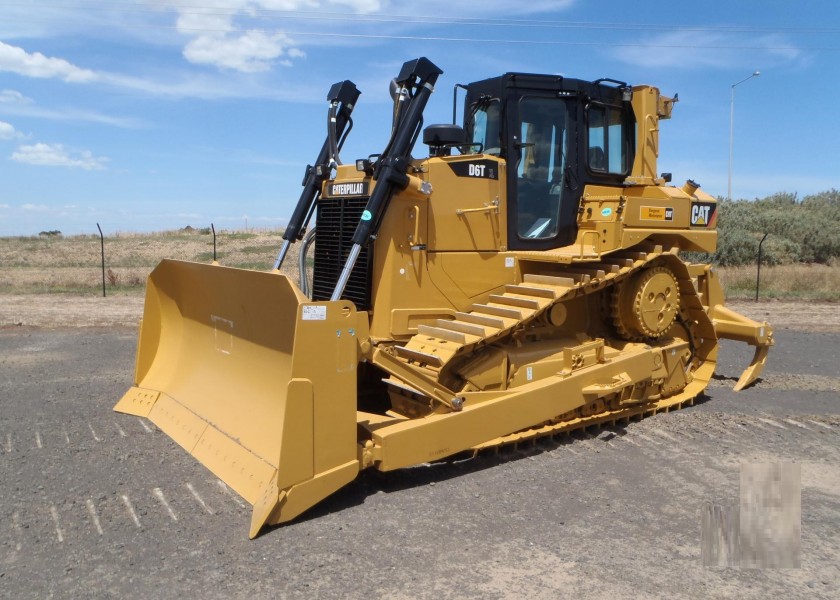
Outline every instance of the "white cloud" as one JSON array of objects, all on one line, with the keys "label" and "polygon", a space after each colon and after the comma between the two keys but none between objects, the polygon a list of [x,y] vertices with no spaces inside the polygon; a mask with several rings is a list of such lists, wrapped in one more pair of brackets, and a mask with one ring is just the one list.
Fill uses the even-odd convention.
[{"label": "white cloud", "polygon": [[70,152],[62,144],[53,144],[37,143],[32,145],[22,145],[12,154],[11,159],[22,163],[41,166],[58,166],[74,168],[80,168],[86,170],[103,170],[109,159],[105,157],[96,157],[89,151]]},{"label": "white cloud", "polygon": [[[117,10],[103,0],[86,0],[84,7],[73,0],[58,7],[45,3],[34,17],[32,11],[14,9],[16,27],[6,31],[3,21],[4,9],[0,8],[0,57],[0,70],[32,77],[49,77],[67,82],[95,84],[136,91],[150,95],[177,98],[267,98],[297,101],[312,97],[313,92],[298,80],[281,86],[267,84],[265,78],[252,76],[280,66],[299,64],[307,55],[302,49],[310,45],[339,47],[362,44],[377,45],[385,42],[343,37],[349,22],[361,33],[398,35],[401,31],[428,27],[411,21],[401,22],[401,15],[417,15],[416,4],[405,0],[205,0],[144,0],[133,9]],[[134,64],[121,65],[119,72],[89,68],[58,57],[15,46],[17,39],[35,40],[44,38],[83,39],[97,28],[106,28],[116,36],[136,39],[139,44],[158,46],[168,52],[177,46],[184,58],[183,69],[170,69],[164,79],[143,75]],[[474,0],[459,2],[448,0],[426,0],[422,13],[446,19],[498,14],[501,9],[518,15],[563,10],[578,0],[530,0],[526,3],[511,3],[507,0]],[[0,106],[24,98],[9,95],[0,98]],[[221,76],[207,69],[196,70],[192,65],[210,66],[223,72]],[[78,114],[66,119],[97,121]]]},{"label": "white cloud", "polygon": [[9,140],[18,139],[23,137],[23,135],[15,129],[15,127],[10,124],[0,120],[0,140]]},{"label": "white cloud", "polygon": [[116,116],[69,107],[49,108],[38,106],[30,101],[29,103],[12,103],[4,104],[0,95],[0,114],[12,115],[24,117],[38,118],[56,121],[79,122],[88,122],[130,129],[138,129],[148,126],[144,122],[136,118]]},{"label": "white cloud", "polygon": [[9,209],[10,207],[10,205],[6,204],[0,204],[0,209]]},{"label": "white cloud", "polygon": [[45,212],[50,209],[45,205],[38,205],[27,203],[20,206],[21,210],[27,212]]},{"label": "white cloud", "polygon": [[32,99],[25,96],[18,91],[5,89],[6,90],[0,90],[0,104],[15,104],[20,105],[32,103]]},{"label": "white cloud", "polygon": [[[406,27],[412,28],[411,19],[401,24],[402,17],[416,14],[416,3],[400,0],[208,0],[199,8],[189,0],[172,4],[178,12],[176,28],[180,34],[193,38],[184,45],[183,55],[190,63],[211,65],[221,69],[249,73],[269,71],[274,65],[292,66],[294,59],[303,59],[306,55],[297,47],[309,43],[347,45],[348,39],[341,37],[326,37],[332,32],[344,32],[348,22],[359,23],[353,33],[372,32],[376,35],[391,33],[397,35]],[[453,18],[475,17],[477,13],[484,15],[500,14],[504,11],[515,14],[531,14],[566,9],[578,0],[535,0],[511,5],[510,0],[491,0],[454,2],[450,0],[425,0],[422,13]],[[307,31],[299,32],[305,41],[301,44],[281,30],[290,23]],[[381,18],[351,19],[355,15],[377,15],[392,20],[383,31]],[[318,25],[315,29],[299,23],[300,13],[306,13],[305,18]],[[307,33],[321,33],[314,38],[308,38]],[[273,28],[271,23],[281,23]]]},{"label": "white cloud", "polygon": [[[210,78],[204,74],[186,73],[174,73],[171,81],[157,81],[141,77],[103,71],[94,71],[77,67],[62,59],[48,59],[39,53],[28,54],[21,49],[0,42],[0,72],[9,71],[33,77],[43,77],[49,71],[25,70],[25,60],[4,60],[4,52],[15,57],[39,56],[58,65],[64,65],[64,80],[81,83],[98,83],[117,88],[133,90],[149,95],[178,98],[186,97],[207,98],[266,97],[292,100],[311,96],[311,90],[304,90],[299,86],[290,85],[280,89],[267,89],[252,81],[242,81],[237,85],[232,85],[229,79]],[[57,120],[74,120],[95,122],[129,128],[144,127],[138,120],[73,109],[47,109],[29,106],[33,101],[19,92],[9,89],[0,91],[0,113],[47,118]],[[258,39],[248,38],[243,41],[259,51],[257,57],[250,57],[242,48],[237,52],[236,44],[231,44],[232,58],[218,58],[223,62],[228,59],[232,68],[240,67],[243,72],[252,72],[260,70],[272,61],[265,58],[271,54],[259,48]],[[289,51],[288,57],[297,59],[305,55],[302,51]],[[61,71],[57,68],[50,71],[53,77],[59,77]],[[205,55],[209,60],[212,50],[207,49]],[[285,38],[278,38],[276,42],[286,43]],[[287,50],[283,47],[281,54]]]},{"label": "white cloud", "polygon": [[765,66],[768,61],[788,63],[802,57],[802,51],[794,47],[781,36],[775,35],[763,35],[749,37],[737,34],[719,33],[704,33],[701,37],[696,31],[673,31],[638,41],[639,45],[614,47],[612,53],[620,60],[638,66],[652,68],[672,67],[687,68],[709,67],[714,68],[730,68],[734,66],[745,66],[754,68],[759,60]]},{"label": "white cloud", "polygon": [[0,41],[0,71],[11,72],[30,77],[41,78],[58,78],[67,82],[78,83],[86,83],[97,79],[97,74],[90,70],[81,68],[63,59],[48,57],[39,52],[29,53],[19,47],[10,45]]},{"label": "white cloud", "polygon": [[[287,66],[291,65],[291,59],[302,59],[306,55],[296,47],[296,42],[281,32],[249,28],[241,22],[258,15],[256,11],[290,11],[318,9],[322,4],[316,0],[215,0],[210,7],[199,10],[192,4],[179,6],[176,27],[180,33],[194,38],[184,45],[183,56],[193,64],[211,65],[221,69],[252,73],[268,71],[277,63]],[[330,4],[336,3],[350,6],[360,12],[378,9],[381,3],[377,0],[330,0]]]},{"label": "white cloud", "polygon": [[218,67],[248,73],[268,71],[275,60],[284,54],[291,41],[283,34],[268,35],[257,31],[249,31],[237,37],[225,35],[202,35],[186,44],[183,54],[192,63],[214,65]]}]

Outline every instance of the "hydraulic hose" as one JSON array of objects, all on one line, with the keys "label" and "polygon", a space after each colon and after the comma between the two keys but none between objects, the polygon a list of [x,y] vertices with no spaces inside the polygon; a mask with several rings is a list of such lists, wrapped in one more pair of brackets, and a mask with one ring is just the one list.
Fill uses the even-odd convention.
[{"label": "hydraulic hose", "polygon": [[301,247],[299,257],[299,286],[301,290],[308,298],[312,299],[312,290],[308,275],[307,255],[310,247],[316,236],[316,228],[314,227],[306,233],[301,242]]}]

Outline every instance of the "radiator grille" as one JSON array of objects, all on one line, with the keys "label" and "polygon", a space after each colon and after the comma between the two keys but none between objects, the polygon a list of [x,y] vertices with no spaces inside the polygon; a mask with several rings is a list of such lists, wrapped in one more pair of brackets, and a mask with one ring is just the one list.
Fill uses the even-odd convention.
[{"label": "radiator grille", "polygon": [[[329,300],[331,296],[351,248],[353,235],[368,201],[367,197],[352,197],[348,198],[323,198],[319,200],[316,219],[316,229],[313,284],[313,299],[317,301]],[[370,271],[373,248],[369,245],[362,249],[344,292],[342,298],[353,302],[358,310],[368,310],[370,306],[371,277]]]}]

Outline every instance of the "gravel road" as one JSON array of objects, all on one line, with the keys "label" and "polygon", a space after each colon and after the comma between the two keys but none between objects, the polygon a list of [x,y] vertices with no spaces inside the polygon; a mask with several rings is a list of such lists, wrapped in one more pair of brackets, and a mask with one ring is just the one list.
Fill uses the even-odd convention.
[{"label": "gravel road", "polygon": [[[749,359],[748,349],[725,344],[714,383],[696,406],[636,422],[601,435],[583,434],[461,462],[430,465],[388,474],[369,472],[295,522],[269,530],[252,542],[247,539],[250,508],[148,421],[110,411],[132,380],[135,333],[126,327],[59,329],[6,327],[0,333],[0,596],[12,598],[431,598],[703,598],[840,598],[840,333],[781,329],[763,380],[737,395],[730,388]],[[738,505],[740,464],[746,462],[793,462],[801,465],[801,567],[785,569],[705,568],[701,559],[701,515],[709,504]]]}]

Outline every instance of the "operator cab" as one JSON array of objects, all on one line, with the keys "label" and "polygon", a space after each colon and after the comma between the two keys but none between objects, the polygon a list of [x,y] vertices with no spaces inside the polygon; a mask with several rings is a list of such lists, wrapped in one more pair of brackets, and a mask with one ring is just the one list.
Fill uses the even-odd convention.
[{"label": "operator cab", "polygon": [[593,82],[543,75],[510,73],[466,85],[465,118],[466,150],[498,156],[508,162],[507,198],[508,248],[541,250],[568,246],[574,242],[577,234],[577,216],[580,196],[586,184],[622,186],[630,173],[635,152],[635,121],[631,103],[631,89],[622,82],[604,79]]}]

